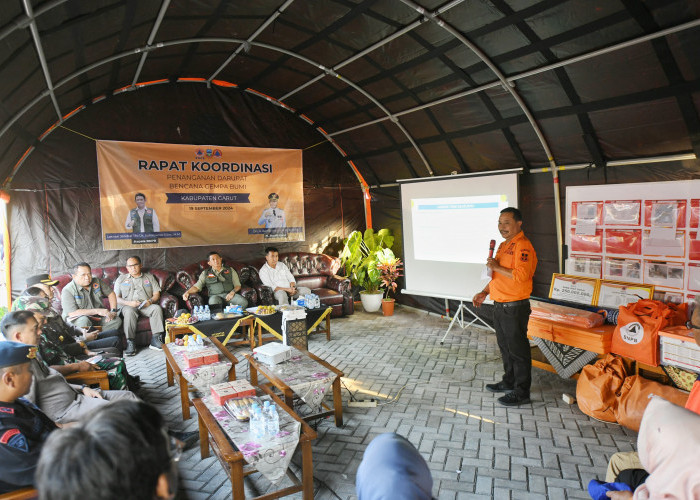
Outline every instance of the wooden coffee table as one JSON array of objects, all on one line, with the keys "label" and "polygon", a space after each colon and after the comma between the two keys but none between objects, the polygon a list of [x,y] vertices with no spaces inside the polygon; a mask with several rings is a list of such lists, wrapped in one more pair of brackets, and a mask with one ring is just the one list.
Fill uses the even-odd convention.
[{"label": "wooden coffee table", "polygon": [[[275,386],[281,393],[287,406],[293,409],[293,403],[295,395],[293,391],[287,384],[273,373],[267,365],[256,360],[252,355],[243,354],[248,359],[250,370],[250,381],[254,386],[265,387]],[[321,405],[326,410],[303,417],[304,421],[308,421],[329,416],[334,414],[335,425],[340,428],[343,424],[343,414],[341,384],[341,378],[345,374],[341,371],[333,366],[309,352],[299,349],[302,354],[307,356],[336,375],[332,383],[333,408],[330,408],[324,404]],[[259,385],[258,380],[258,371],[270,382],[267,384]]]},{"label": "wooden coffee table", "polygon": [[[169,349],[167,344],[163,344],[163,349],[166,359],[166,368],[167,382],[168,386],[173,386],[175,379],[179,386],[183,420],[188,420],[190,417],[190,410],[191,402],[188,394],[190,385],[184,377],[182,373],[182,368],[176,361]],[[236,380],[235,366],[238,362],[237,358],[215,337],[210,337],[209,339],[222,355],[232,363],[231,367],[228,374],[228,381]]]},{"label": "wooden coffee table", "polygon": [[[255,347],[254,330],[255,316],[250,315],[235,319],[212,320],[185,325],[166,323],[166,343],[174,341],[176,337],[196,333],[202,333],[209,337],[215,337],[222,338],[225,345],[239,346],[244,345],[249,345],[251,350]],[[243,338],[232,342],[231,339],[235,334],[235,330],[239,327],[243,327]],[[211,331],[212,325],[221,326],[220,332],[210,335],[205,332]],[[244,336],[247,328],[247,340]]]},{"label": "wooden coffee table", "polygon": [[[237,500],[245,500],[244,477],[257,471],[246,463],[243,454],[235,448],[226,433],[200,398],[192,400],[198,415],[201,459],[206,459],[210,454],[210,447],[228,474],[232,487],[232,499]],[[267,387],[260,387],[262,391],[271,397],[276,404],[278,409],[286,412],[294,419],[301,423],[301,433],[299,441],[302,455],[302,477],[301,482],[291,470],[287,469],[286,473],[295,486],[283,488],[255,498],[261,500],[272,499],[290,495],[302,491],[302,498],[306,500],[313,500],[313,467],[311,441],[317,438],[317,434],[307,423],[302,420]]]}]

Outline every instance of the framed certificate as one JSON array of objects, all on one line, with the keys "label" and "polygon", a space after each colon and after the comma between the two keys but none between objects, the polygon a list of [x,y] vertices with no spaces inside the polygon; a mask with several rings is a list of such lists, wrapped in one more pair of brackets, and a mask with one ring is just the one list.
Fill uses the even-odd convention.
[{"label": "framed certificate", "polygon": [[601,280],[596,306],[615,308],[635,302],[641,299],[652,299],[654,294],[654,285],[650,285],[615,281]]},{"label": "framed certificate", "polygon": [[589,305],[595,305],[600,280],[588,277],[560,274],[555,273],[552,277],[552,281],[550,289],[549,297],[555,299]]}]

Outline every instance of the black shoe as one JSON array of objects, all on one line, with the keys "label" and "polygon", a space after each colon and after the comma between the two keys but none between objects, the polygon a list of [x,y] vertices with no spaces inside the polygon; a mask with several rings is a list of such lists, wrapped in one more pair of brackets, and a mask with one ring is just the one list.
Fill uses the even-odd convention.
[{"label": "black shoe", "polygon": [[168,434],[174,438],[180,441],[184,444],[184,449],[189,449],[198,441],[199,437],[199,431],[184,432],[168,430]]},{"label": "black shoe", "polygon": [[127,347],[125,351],[124,350],[124,355],[129,356],[134,356],[136,353],[136,349],[135,344],[133,340],[127,339]]},{"label": "black shoe", "polygon": [[500,382],[493,384],[486,384],[485,388],[489,391],[494,393],[503,392],[508,392],[513,391],[514,387],[510,386],[508,386],[505,382],[501,381]]},{"label": "black shoe", "polygon": [[158,350],[158,351],[162,351],[163,342],[162,341],[162,334],[153,334],[152,337],[149,347],[149,349]]},{"label": "black shoe", "polygon": [[511,407],[530,403],[531,401],[528,396],[521,396],[517,394],[513,391],[508,393],[504,396],[498,398],[498,402],[502,405]]}]

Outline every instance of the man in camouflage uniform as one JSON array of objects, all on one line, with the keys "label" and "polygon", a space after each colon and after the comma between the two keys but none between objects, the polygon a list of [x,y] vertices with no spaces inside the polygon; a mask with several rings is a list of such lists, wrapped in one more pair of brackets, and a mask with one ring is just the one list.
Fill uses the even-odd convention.
[{"label": "man in camouflage uniform", "polygon": [[188,300],[190,294],[195,293],[207,288],[209,305],[217,305],[226,304],[239,305],[243,308],[247,307],[248,302],[243,296],[238,293],[241,288],[240,280],[235,270],[231,267],[223,266],[221,257],[219,253],[215,251],[211,251],[208,256],[208,263],[210,267],[201,273],[196,284],[194,285],[183,294],[183,299]]}]

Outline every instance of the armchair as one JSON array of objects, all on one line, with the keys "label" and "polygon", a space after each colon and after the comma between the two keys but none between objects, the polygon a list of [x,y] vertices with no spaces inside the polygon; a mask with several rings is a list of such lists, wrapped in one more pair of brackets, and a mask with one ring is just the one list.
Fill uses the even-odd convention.
[{"label": "armchair", "polygon": [[[332,317],[338,317],[353,314],[354,306],[350,279],[335,275],[340,266],[339,260],[324,254],[316,254],[304,252],[290,252],[281,254],[278,261],[285,264],[295,278],[298,286],[303,286],[308,288],[320,298],[322,305],[333,307]],[[254,262],[254,267],[251,271],[251,281],[259,294],[262,304],[274,304],[274,296],[272,290],[261,282],[258,271],[265,262],[264,258]]]},{"label": "armchair", "polygon": [[[172,273],[168,271],[160,269],[144,269],[144,272],[150,272],[156,279],[161,289],[161,295],[159,304],[163,309],[164,317],[173,317],[177,309],[177,298],[168,292],[173,286],[175,282]],[[106,267],[104,268],[92,268],[92,275],[104,280],[112,287],[120,274],[125,274],[128,272],[125,267]],[[141,317],[137,323],[136,338],[136,344],[140,346],[150,345],[151,335],[149,319],[145,317]],[[73,280],[71,274],[65,274],[53,278],[60,282],[55,286],[58,292],[55,296],[53,306],[60,314],[62,311],[60,300],[60,295],[63,288]],[[105,307],[109,307],[107,301],[105,300]]]},{"label": "armchair", "polygon": [[[250,277],[251,271],[256,271],[246,264],[223,258],[223,265],[233,267],[239,277],[242,287],[239,293],[247,300],[250,307],[260,304],[256,290],[248,284],[251,280]],[[200,273],[209,267],[209,263],[205,260],[199,262],[187,265],[176,273],[176,279],[179,289],[177,293],[181,296],[185,292],[190,288],[198,281]],[[194,307],[208,304],[206,288],[198,293],[192,294],[189,296],[188,300],[184,301],[187,308],[192,311]]]}]

